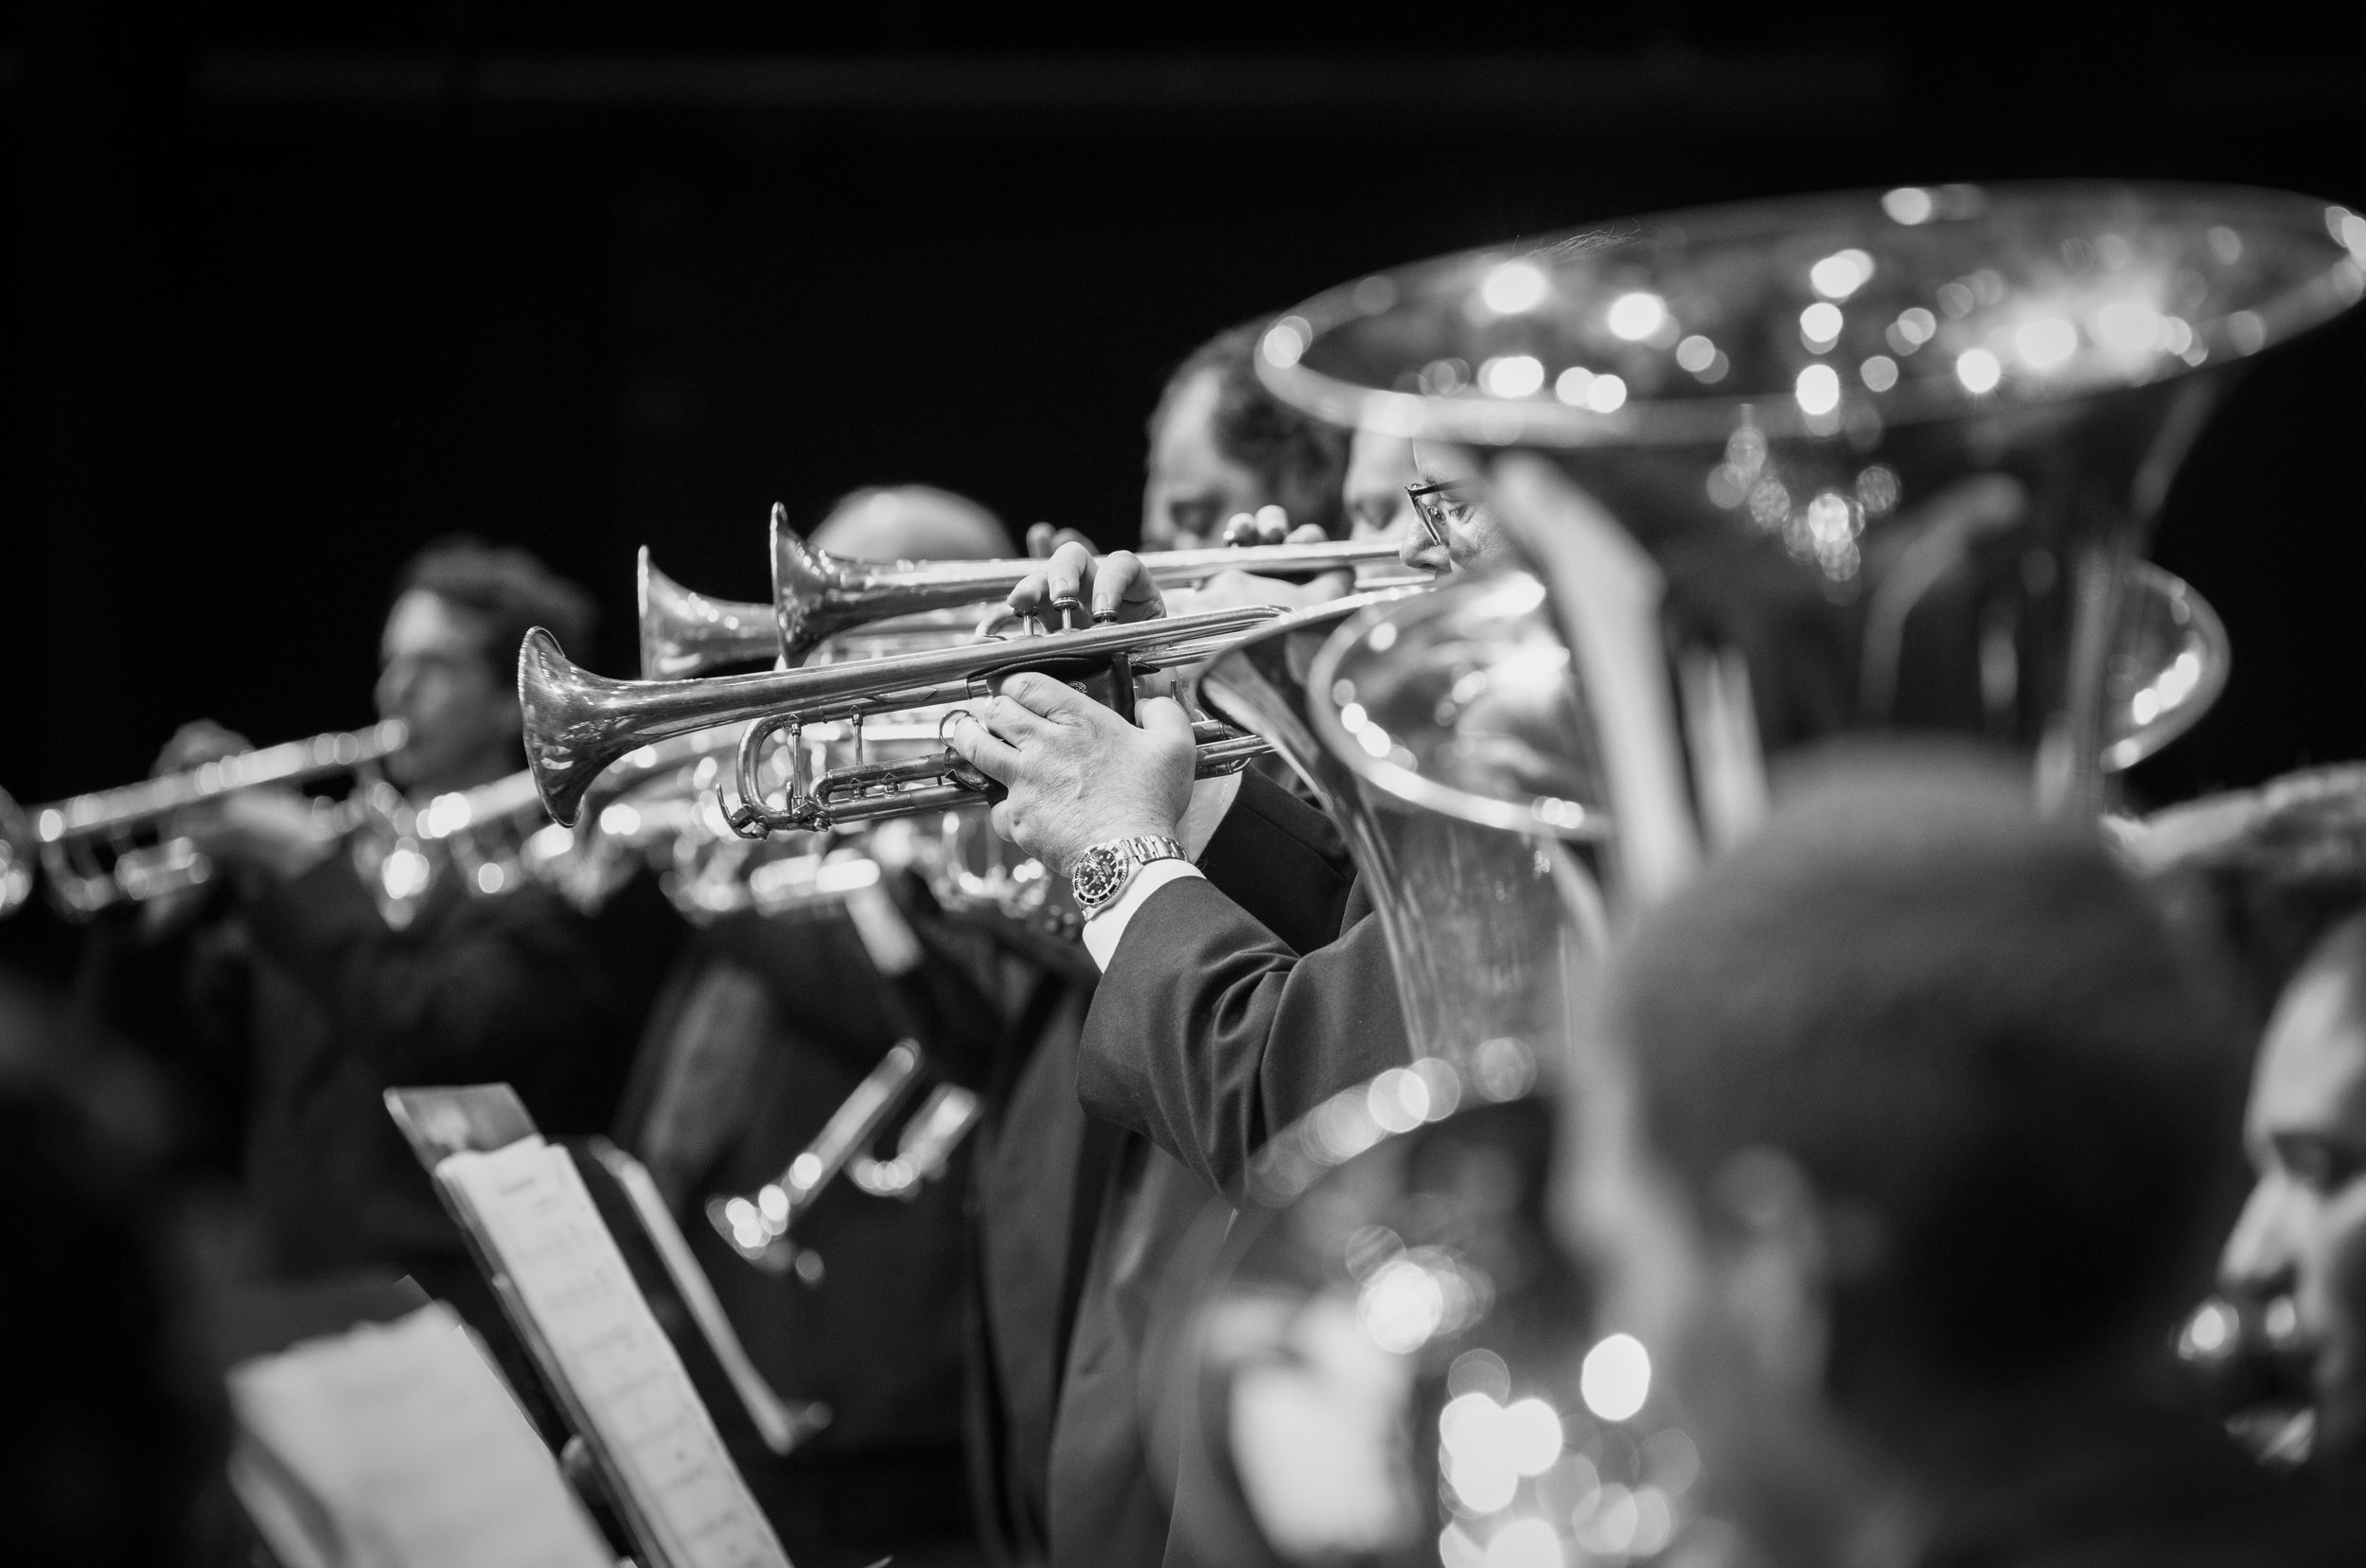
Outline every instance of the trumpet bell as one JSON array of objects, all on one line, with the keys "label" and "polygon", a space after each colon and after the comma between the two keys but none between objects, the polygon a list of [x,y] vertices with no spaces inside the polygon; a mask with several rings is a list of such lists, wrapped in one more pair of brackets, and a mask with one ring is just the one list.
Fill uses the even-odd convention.
[{"label": "trumpet bell", "polygon": [[645,545],[638,554],[637,589],[641,678],[679,679],[733,666],[769,663],[777,652],[775,622],[765,607],[713,599],[680,585],[655,567]]}]

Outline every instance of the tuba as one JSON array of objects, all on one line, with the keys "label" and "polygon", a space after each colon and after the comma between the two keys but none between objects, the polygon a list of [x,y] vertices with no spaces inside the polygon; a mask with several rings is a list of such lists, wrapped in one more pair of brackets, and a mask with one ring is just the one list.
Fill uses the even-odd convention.
[{"label": "tuba", "polygon": [[[2240,189],[2058,185],[1926,188],[1794,199],[1645,219],[1399,269],[1341,286],[1276,320],[1258,350],[1266,385],[1300,409],[1459,454],[1471,498],[1500,517],[1527,568],[1357,614],[1302,661],[1255,653],[1264,711],[1361,790],[1343,817],[1364,876],[1432,888],[1463,880],[1402,831],[1378,846],[1357,817],[1402,807],[1562,847],[1572,962],[1527,968],[1545,995],[1493,1005],[1565,1022],[1555,1050],[1581,1044],[1596,910],[1610,931],[1752,827],[1766,807],[1768,759],[1847,731],[1947,731],[2019,754],[2048,810],[2093,812],[2108,777],[2198,716],[2224,668],[2223,631],[2140,556],[2175,468],[2243,361],[2340,312],[2366,291],[2366,222],[2306,198]],[[1639,1559],[1709,1540],[1698,1450],[1637,1341],[1591,1329],[1582,1275],[1551,1234],[1558,1187],[1548,1102],[1485,1098],[1481,1057],[1449,1076],[1420,1061],[1338,1097],[1278,1138],[1194,1309],[1176,1408],[1185,1453],[1175,1528],[1211,1560],[1264,1562]],[[1450,939],[1384,924],[1410,987],[1457,982]],[[1418,1038],[1426,1007],[1455,1038],[1458,995],[1406,999]]]}]

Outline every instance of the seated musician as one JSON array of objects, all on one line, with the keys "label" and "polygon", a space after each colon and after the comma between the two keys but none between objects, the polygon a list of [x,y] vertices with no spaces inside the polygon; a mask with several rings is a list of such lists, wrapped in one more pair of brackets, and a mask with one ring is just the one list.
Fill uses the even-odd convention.
[{"label": "seated musician", "polygon": [[[206,944],[211,965],[240,976],[250,1085],[245,1185],[268,1272],[286,1279],[366,1268],[406,1272],[462,1310],[500,1347],[509,1343],[487,1288],[380,1098],[387,1086],[508,1081],[549,1135],[603,1132],[613,1115],[635,1032],[670,947],[637,931],[613,941],[555,892],[521,878],[493,897],[439,873],[404,925],[390,925],[346,838],[291,789],[256,787],[193,808],[179,825],[226,874],[233,900],[226,941]],[[380,716],[406,721],[409,740],[384,763],[388,777],[414,803],[497,780],[523,766],[515,650],[530,625],[549,625],[574,647],[588,642],[591,600],[525,553],[456,537],[429,547],[403,570],[384,625],[376,698]],[[159,765],[169,771],[246,749],[244,739],[202,722],[178,733]]]},{"label": "seated musician", "polygon": [[1744,1532],[1723,1559],[1780,1564],[2324,1564],[2366,1560],[2366,1548],[2316,1503],[2248,1461],[2161,1373],[2216,1179],[2205,1152],[2223,1124],[2235,1065],[2221,990],[2089,832],[2035,819],[2024,773],[1859,750],[1831,755],[1763,832],[1642,922],[1613,974],[1612,1048],[1590,1054],[1575,1092],[1585,1128],[1571,1206],[1601,1279],[1605,1325],[1641,1337],[1700,1451],[1715,1513]]}]

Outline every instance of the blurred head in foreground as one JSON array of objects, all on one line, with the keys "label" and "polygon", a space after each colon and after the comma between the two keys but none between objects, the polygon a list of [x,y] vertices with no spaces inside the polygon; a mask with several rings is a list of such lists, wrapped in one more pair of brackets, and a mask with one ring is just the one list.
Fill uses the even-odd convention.
[{"label": "blurred head in foreground", "polygon": [[1641,923],[1614,974],[1610,1048],[1589,1064],[1578,1219],[1602,1276],[1608,1322],[1642,1337],[1699,1441],[1722,1510],[1783,1564],[1858,1561],[1880,1533],[1929,1534],[1928,1499],[1998,1458],[2000,1439],[2042,1452],[2049,1420],[2109,1403],[2163,1356],[2212,1178],[2205,1152],[2229,1122],[2235,1091],[2219,1008],[2148,902],[2090,833],[2036,820],[2024,781],[1956,755],[1859,751],[1806,777],[1766,830]]}]

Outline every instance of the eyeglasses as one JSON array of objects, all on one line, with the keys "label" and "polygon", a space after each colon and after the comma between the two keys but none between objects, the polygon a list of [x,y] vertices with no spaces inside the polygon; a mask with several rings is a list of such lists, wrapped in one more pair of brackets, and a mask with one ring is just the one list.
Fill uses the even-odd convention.
[{"label": "eyeglasses", "polygon": [[1449,524],[1467,525],[1483,505],[1479,483],[1469,480],[1450,480],[1404,487],[1430,539],[1441,548],[1452,549]]}]

